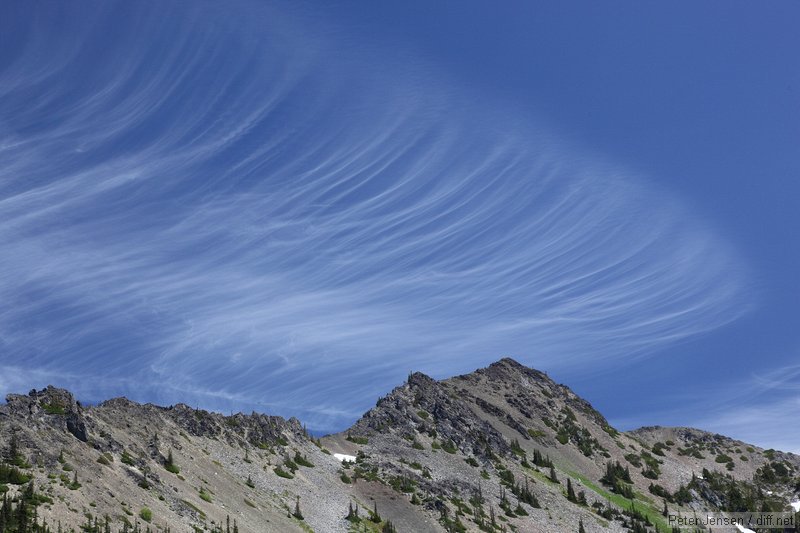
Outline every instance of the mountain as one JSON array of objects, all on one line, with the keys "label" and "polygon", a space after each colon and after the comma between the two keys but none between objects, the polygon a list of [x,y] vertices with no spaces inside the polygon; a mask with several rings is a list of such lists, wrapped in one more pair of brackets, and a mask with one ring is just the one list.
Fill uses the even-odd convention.
[{"label": "mountain", "polygon": [[382,399],[347,431],[317,439],[307,434],[299,420],[254,413],[226,416],[180,405],[162,407],[116,398],[95,406],[83,406],[67,391],[51,387],[24,395],[11,394],[0,408],[0,443],[3,447],[0,488],[4,494],[0,531],[64,531],[201,531],[282,532],[398,531],[403,532],[479,531],[555,532],[602,531],[671,531],[662,515],[665,504],[670,512],[716,509],[790,511],[800,492],[800,456],[763,449],[719,435],[688,428],[645,427],[631,432],[618,432],[591,404],[544,374],[506,358],[472,373],[440,381],[416,372]]}]

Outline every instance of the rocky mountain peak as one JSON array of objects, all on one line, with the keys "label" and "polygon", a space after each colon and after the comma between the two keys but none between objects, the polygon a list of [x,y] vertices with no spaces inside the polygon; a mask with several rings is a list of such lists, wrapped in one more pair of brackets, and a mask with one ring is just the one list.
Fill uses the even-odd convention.
[{"label": "rocky mountain peak", "polygon": [[45,408],[49,406],[60,411],[77,411],[81,408],[72,394],[67,390],[49,385],[40,391],[33,389],[26,395],[16,394],[7,394],[6,401],[10,408],[16,412],[31,411],[37,408]]},{"label": "rocky mountain peak", "polygon": [[432,378],[425,374],[420,372],[414,372],[409,375],[407,382],[408,386],[423,389],[435,386],[437,382]]},{"label": "rocky mountain peak", "polygon": [[532,381],[544,386],[555,388],[557,384],[543,372],[525,366],[511,358],[506,357],[489,365],[488,367],[476,370],[473,374],[484,376],[488,379],[494,381],[504,381],[513,384]]}]

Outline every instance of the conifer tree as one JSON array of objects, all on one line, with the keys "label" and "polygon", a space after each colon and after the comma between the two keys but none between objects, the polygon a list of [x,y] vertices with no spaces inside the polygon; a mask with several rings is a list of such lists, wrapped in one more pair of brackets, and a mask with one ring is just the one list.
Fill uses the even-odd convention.
[{"label": "conifer tree", "polygon": [[296,498],[296,504],[293,516],[299,520],[303,520],[304,518],[300,508],[299,501],[300,501],[300,497],[299,494]]},{"label": "conifer tree", "polygon": [[577,499],[570,478],[568,478],[567,483],[567,498],[570,502],[577,503]]},{"label": "conifer tree", "polygon": [[359,521],[358,511],[358,507],[353,507],[352,501],[349,501],[348,513],[346,517],[347,520],[353,522]]},{"label": "conifer tree", "polygon": [[181,471],[175,463],[173,454],[173,450],[170,448],[168,455],[164,464],[165,469],[172,473],[177,474]]}]

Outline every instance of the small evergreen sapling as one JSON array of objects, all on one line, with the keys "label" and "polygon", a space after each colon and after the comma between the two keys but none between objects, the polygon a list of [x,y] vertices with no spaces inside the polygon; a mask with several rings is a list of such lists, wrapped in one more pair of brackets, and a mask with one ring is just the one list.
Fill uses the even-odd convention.
[{"label": "small evergreen sapling", "polygon": [[175,464],[172,449],[169,449],[168,456],[165,462],[164,466],[166,470],[172,473],[177,475],[180,471],[179,467]]},{"label": "small evergreen sapling", "polygon": [[296,496],[296,502],[295,509],[292,515],[295,518],[299,520],[303,520],[304,518],[300,508],[300,496]]}]

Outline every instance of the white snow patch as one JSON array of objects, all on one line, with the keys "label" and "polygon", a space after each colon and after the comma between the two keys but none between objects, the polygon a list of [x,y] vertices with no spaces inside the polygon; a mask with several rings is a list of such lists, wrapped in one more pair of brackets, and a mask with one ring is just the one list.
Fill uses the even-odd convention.
[{"label": "white snow patch", "polygon": [[796,500],[798,501],[791,502],[790,506],[791,505],[795,512],[800,512],[800,500]]},{"label": "white snow patch", "polygon": [[736,526],[739,532],[744,533],[756,533],[756,532],[750,529],[744,527],[738,524],[736,524]]},{"label": "white snow patch", "polygon": [[334,453],[333,456],[338,460],[343,462],[344,461],[355,462],[356,458],[356,456],[337,453]]}]

